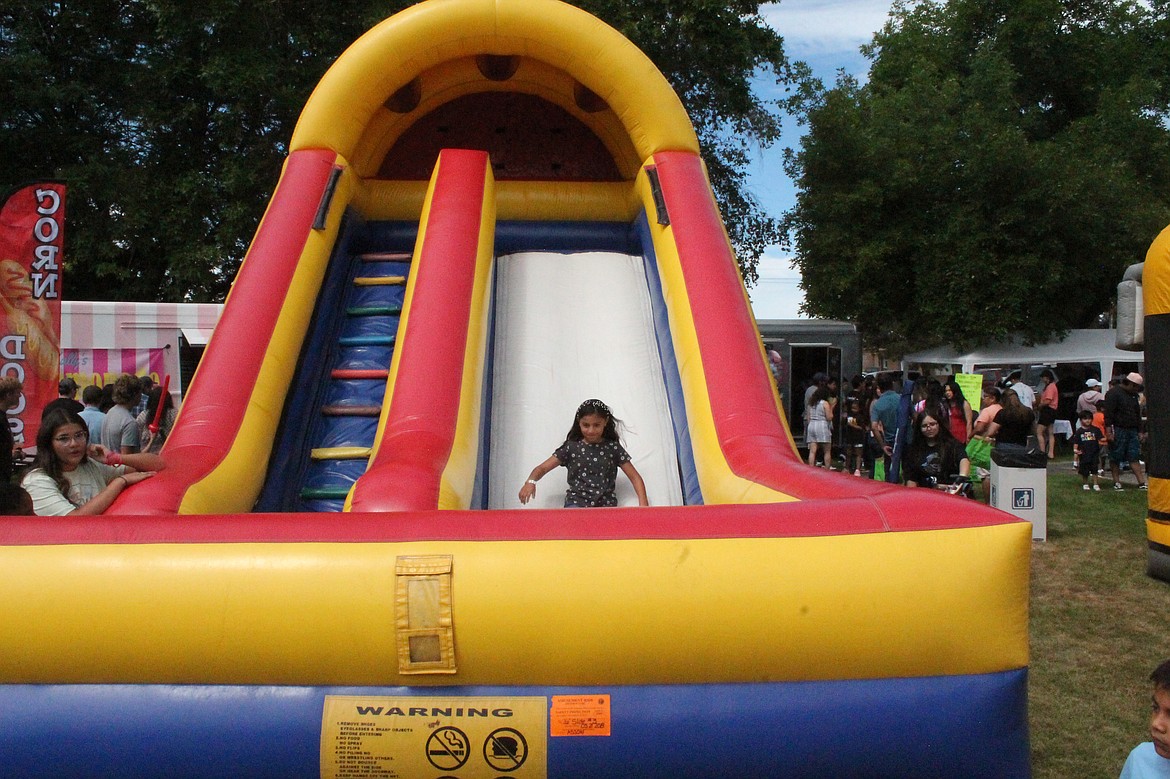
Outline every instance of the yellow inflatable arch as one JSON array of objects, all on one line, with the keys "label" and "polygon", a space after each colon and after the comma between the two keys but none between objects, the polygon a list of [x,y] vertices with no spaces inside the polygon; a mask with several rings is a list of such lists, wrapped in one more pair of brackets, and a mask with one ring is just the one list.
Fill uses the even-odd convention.
[{"label": "yellow inflatable arch", "polygon": [[[602,141],[614,159],[623,180],[632,180],[645,159],[662,150],[698,152],[698,142],[688,117],[672,87],[647,57],[617,31],[584,11],[555,0],[475,0],[471,2],[418,4],[376,26],[352,45],[330,69],[308,101],[292,140],[291,149],[330,148],[351,163],[362,178],[377,178],[383,160],[421,117],[452,101],[476,93],[518,93],[548,101],[580,121]],[[473,148],[492,147],[489,138]]]}]

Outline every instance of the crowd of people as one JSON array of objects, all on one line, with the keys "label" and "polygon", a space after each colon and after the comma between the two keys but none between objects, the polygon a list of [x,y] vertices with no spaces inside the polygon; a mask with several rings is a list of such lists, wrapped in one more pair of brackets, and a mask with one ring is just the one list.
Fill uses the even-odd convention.
[{"label": "crowd of people", "polygon": [[[87,385],[77,401],[79,385],[69,377],[58,383],[58,397],[43,406],[32,458],[14,441],[9,425],[0,425],[0,514],[30,514],[53,516],[100,514],[110,507],[124,489],[154,475],[166,466],[159,453],[173,427],[177,413],[170,394],[147,377],[123,374],[106,386]],[[0,378],[0,408],[6,412],[19,404],[23,387],[19,380],[11,376]]]},{"label": "crowd of people", "polygon": [[[15,483],[19,489],[0,491],[0,513],[18,513],[29,505],[23,493],[31,495],[32,510],[38,514],[100,513],[128,486],[164,467],[158,455],[178,416],[171,395],[148,378],[125,373],[104,387],[87,386],[77,401],[78,385],[69,377],[59,383],[59,397],[44,406],[34,461],[27,463],[7,424],[0,427],[0,484]],[[978,400],[967,398],[955,377],[931,378],[911,375],[913,414],[900,460],[901,480],[909,486],[945,489],[975,497],[971,482],[983,482],[986,501],[991,449],[1037,450],[1051,457],[1055,454],[1055,425],[1059,401],[1054,371],[1041,371],[1039,392],[1024,382],[1018,368],[997,385],[985,385]],[[890,471],[897,438],[900,395],[890,374],[854,376],[842,392],[835,378],[816,372],[804,392],[803,421],[808,464],[846,472],[881,479]],[[1114,378],[1104,394],[1100,380],[1090,376],[1076,402],[1077,424],[1073,434],[1074,465],[1082,477],[1084,490],[1098,491],[1107,461],[1115,490],[1122,490],[1121,471],[1130,470],[1142,491],[1147,488],[1142,466],[1143,379],[1137,372]],[[15,377],[0,377],[0,409],[6,412],[19,404],[22,386]],[[839,461],[833,459],[834,444],[840,446]]]},{"label": "crowd of people", "polygon": [[[910,486],[931,486],[973,496],[977,491],[969,483],[982,483],[983,500],[988,500],[991,449],[1055,456],[1060,396],[1055,371],[1045,367],[1035,388],[1024,382],[1022,370],[1013,370],[999,382],[984,384],[979,398],[967,398],[955,377],[933,378],[909,374],[905,380],[913,381],[912,414],[900,461],[900,480]],[[817,372],[804,391],[804,436],[809,464],[882,480],[890,470],[896,442],[901,391],[890,373],[853,377],[841,392],[832,376]],[[1143,378],[1135,372],[1113,378],[1105,394],[1099,379],[1088,377],[1076,402],[1076,424],[1073,431],[1074,466],[1083,477],[1085,490],[1100,491],[1100,479],[1108,462],[1115,490],[1124,490],[1120,473],[1126,469],[1135,476],[1139,489],[1146,490],[1140,450],[1144,439]],[[837,461],[833,457],[833,446],[840,445]]]}]

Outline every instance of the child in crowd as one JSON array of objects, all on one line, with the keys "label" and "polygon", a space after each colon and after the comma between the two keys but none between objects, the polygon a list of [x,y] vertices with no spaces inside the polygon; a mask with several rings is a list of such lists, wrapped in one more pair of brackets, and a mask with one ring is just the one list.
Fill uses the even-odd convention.
[{"label": "child in crowd", "polygon": [[834,414],[831,391],[827,385],[822,384],[816,388],[809,399],[806,409],[807,429],[805,438],[808,449],[807,463],[811,466],[817,465],[818,451],[823,458],[823,466],[828,469],[832,469],[832,452],[833,422]]},{"label": "child in crowd", "polygon": [[643,480],[631,461],[630,456],[621,445],[617,427],[619,422],[605,403],[596,399],[588,399],[577,408],[573,424],[563,444],[546,460],[534,468],[519,493],[520,504],[526,504],[535,496],[537,481],[559,465],[568,468],[568,487],[565,498],[565,507],[597,507],[617,505],[615,492],[616,472],[620,468],[631,481],[641,507],[649,505]]},{"label": "child in crowd", "polygon": [[1089,491],[1091,478],[1093,491],[1100,491],[1099,478],[1097,471],[1097,465],[1100,453],[1105,441],[1105,436],[1103,430],[1093,425],[1093,414],[1087,410],[1081,412],[1080,419],[1081,423],[1074,436],[1074,455],[1078,463],[1077,469],[1083,480],[1083,490]]},{"label": "child in crowd", "polygon": [[1170,659],[1159,665],[1149,677],[1154,686],[1152,697],[1149,733],[1152,740],[1138,745],[1132,750],[1125,763],[1119,779],[1170,779]]},{"label": "child in crowd", "polygon": [[861,476],[866,435],[870,425],[869,420],[864,411],[860,398],[856,397],[849,397],[847,406],[846,423],[844,433],[845,467],[846,472],[852,471],[855,476]]},{"label": "child in crowd", "polygon": [[995,441],[987,435],[992,422],[1002,407],[1000,403],[1001,389],[989,384],[983,387],[981,394],[982,407],[973,424],[971,439],[968,443],[967,452],[972,465],[970,471],[972,482],[980,482],[984,503],[990,503],[990,453]]},{"label": "child in crowd", "polygon": [[[1099,429],[1103,431],[1105,429],[1104,402],[1102,399],[1095,402],[1095,411],[1092,417],[1092,424]],[[1096,466],[1100,476],[1104,471],[1105,462],[1108,452],[1108,446],[1102,446]]]}]

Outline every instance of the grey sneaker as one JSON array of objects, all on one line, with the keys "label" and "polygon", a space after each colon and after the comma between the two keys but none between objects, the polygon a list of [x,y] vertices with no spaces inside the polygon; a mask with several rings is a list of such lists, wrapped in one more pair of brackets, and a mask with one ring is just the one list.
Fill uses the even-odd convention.
[{"label": "grey sneaker", "polygon": [[1113,488],[1116,491],[1122,491],[1123,489],[1122,485],[1119,483],[1114,483]]}]

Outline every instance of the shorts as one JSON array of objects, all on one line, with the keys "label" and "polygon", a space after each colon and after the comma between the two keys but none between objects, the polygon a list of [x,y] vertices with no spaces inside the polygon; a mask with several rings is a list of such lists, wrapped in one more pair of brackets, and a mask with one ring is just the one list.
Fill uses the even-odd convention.
[{"label": "shorts", "polygon": [[1140,458],[1140,445],[1138,431],[1134,429],[1114,427],[1114,438],[1109,448],[1109,454],[1111,461],[1115,463],[1130,462],[1137,462]]},{"label": "shorts", "polygon": [[813,420],[809,422],[806,443],[829,443],[831,440],[831,429],[828,422],[824,420]]},{"label": "shorts", "polygon": [[1045,406],[1040,409],[1037,424],[1049,427],[1056,421],[1056,410],[1048,406]]},{"label": "shorts", "polygon": [[1097,468],[1097,457],[1087,458],[1082,457],[1078,462],[1077,471],[1080,476],[1087,477],[1096,474]]}]

